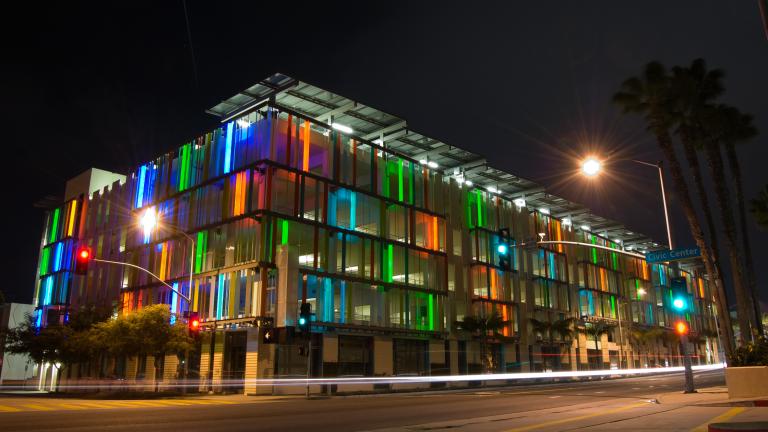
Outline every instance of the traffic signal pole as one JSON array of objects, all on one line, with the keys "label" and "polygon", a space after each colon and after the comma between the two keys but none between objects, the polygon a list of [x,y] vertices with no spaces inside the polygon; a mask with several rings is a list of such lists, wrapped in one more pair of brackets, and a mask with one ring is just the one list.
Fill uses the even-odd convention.
[{"label": "traffic signal pole", "polygon": [[685,384],[684,393],[687,394],[692,393],[696,393],[694,386],[693,376],[692,371],[692,364],[691,359],[687,351],[688,339],[687,335],[681,335],[680,340],[680,351],[683,356],[685,371]]},{"label": "traffic signal pole", "polygon": [[132,264],[123,262],[106,260],[94,258],[92,258],[91,261],[98,262],[119,265],[135,268],[144,272],[151,276],[181,297],[189,303],[190,302],[190,298],[179,291],[159,277],[150,271],[142,267]]}]

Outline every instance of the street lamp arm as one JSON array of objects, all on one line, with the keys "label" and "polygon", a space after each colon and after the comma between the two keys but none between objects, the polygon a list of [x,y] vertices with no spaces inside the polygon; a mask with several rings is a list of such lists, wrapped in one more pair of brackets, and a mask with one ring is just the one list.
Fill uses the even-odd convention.
[{"label": "street lamp arm", "polygon": [[540,241],[536,244],[560,244],[577,245],[607,250],[613,252],[622,254],[630,256],[637,258],[645,259],[645,255],[639,254],[618,249],[615,249],[605,246],[588,243],[572,241]]},{"label": "street lamp arm", "polygon": [[183,298],[188,302],[190,301],[190,298],[180,292],[171,285],[166,282],[158,276],[146,269],[137,265],[132,264],[123,262],[107,260],[92,258],[93,261],[130,267],[138,269],[150,275],[170,289],[177,294]]},{"label": "street lamp arm", "polygon": [[661,162],[653,163],[648,162],[634,159],[627,159],[630,160],[633,162],[644,165],[656,168],[660,168],[661,166]]}]

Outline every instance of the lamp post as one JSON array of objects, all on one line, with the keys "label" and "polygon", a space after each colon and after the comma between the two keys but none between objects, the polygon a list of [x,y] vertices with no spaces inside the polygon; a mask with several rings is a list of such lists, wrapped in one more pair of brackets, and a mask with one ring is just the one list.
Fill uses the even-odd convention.
[{"label": "lamp post", "polygon": [[[661,197],[662,198],[666,229],[668,240],[668,245],[670,249],[674,248],[672,239],[669,218],[667,202],[665,190],[662,162],[653,163],[632,159],[625,159],[645,166],[657,168],[659,176]],[[603,170],[603,163],[598,159],[594,157],[588,157],[582,162],[581,169],[582,173],[587,177],[592,178],[597,176]]]},{"label": "lamp post", "polygon": [[[153,230],[161,228],[158,215],[154,207],[149,207],[140,215],[139,223],[143,230],[145,237],[149,236]],[[191,294],[193,283],[194,261],[195,241],[193,237],[192,237],[184,231],[170,224],[162,224],[163,228],[167,227],[177,234],[180,234],[188,239],[190,243],[190,250],[189,254],[190,258],[189,271],[189,279],[188,292]],[[187,300],[187,310],[189,310],[190,304],[190,297],[181,295]],[[184,308],[179,307],[180,311]]]},{"label": "lamp post", "polygon": [[[158,215],[154,207],[149,207],[143,213],[140,218],[139,223],[143,229],[145,238],[148,238],[152,231],[160,228],[159,219]],[[168,227],[173,231],[184,236],[189,240],[190,244],[189,254],[190,258],[189,269],[189,279],[188,292],[191,296],[193,284],[195,241],[193,237],[177,227],[170,224],[164,224],[163,227]],[[185,352],[183,371],[183,378],[185,382],[188,374],[189,353]],[[182,294],[179,291],[173,290],[188,302],[186,310],[189,311],[191,303],[190,297]],[[182,387],[182,392],[186,391],[186,382]],[[183,307],[179,307],[179,312],[182,313]]]}]

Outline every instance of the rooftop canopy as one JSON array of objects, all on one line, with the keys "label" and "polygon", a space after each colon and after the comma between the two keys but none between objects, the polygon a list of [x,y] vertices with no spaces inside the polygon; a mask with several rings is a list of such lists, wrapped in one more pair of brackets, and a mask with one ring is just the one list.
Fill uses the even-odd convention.
[{"label": "rooftop canopy", "polygon": [[627,228],[621,223],[591,213],[589,209],[579,204],[548,193],[544,186],[490,165],[486,158],[461,148],[447,144],[409,129],[406,120],[285,75],[276,73],[212,107],[207,112],[220,118],[224,123],[266,102],[292,110],[323,123],[343,125],[352,129],[352,137],[377,144],[418,161],[428,162],[445,176],[471,182],[474,187],[480,187],[495,193],[511,201],[517,200],[533,210],[545,209],[554,217],[570,221],[574,228],[590,231],[613,241],[620,240],[625,247],[637,250],[649,250],[666,249],[664,245],[655,242],[650,238]]}]

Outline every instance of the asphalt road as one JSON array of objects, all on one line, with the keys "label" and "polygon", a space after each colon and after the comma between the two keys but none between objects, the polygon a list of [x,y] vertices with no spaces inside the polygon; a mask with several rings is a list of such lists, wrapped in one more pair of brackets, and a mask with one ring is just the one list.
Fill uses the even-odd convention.
[{"label": "asphalt road", "polygon": [[[582,415],[588,409],[613,410],[617,412],[651,405],[648,400],[662,393],[677,391],[683,387],[682,373],[587,382],[477,389],[461,391],[341,397],[307,400],[298,398],[224,397],[217,398],[161,400],[159,404],[148,401],[134,403],[90,400],[90,407],[69,399],[0,397],[0,431],[156,431],[331,431],[338,432],[410,427],[403,430],[426,430],[435,428],[412,426],[441,422],[455,422],[445,428],[473,430],[504,430],[525,416],[525,430],[538,430],[535,422],[570,415],[587,419],[591,415]],[[724,385],[723,371],[709,371],[695,374],[696,385],[701,388]],[[551,420],[542,429],[559,430],[564,420]],[[41,408],[23,411],[20,404]],[[535,414],[546,409],[555,410],[548,414]],[[99,403],[110,404],[107,408]]]}]

